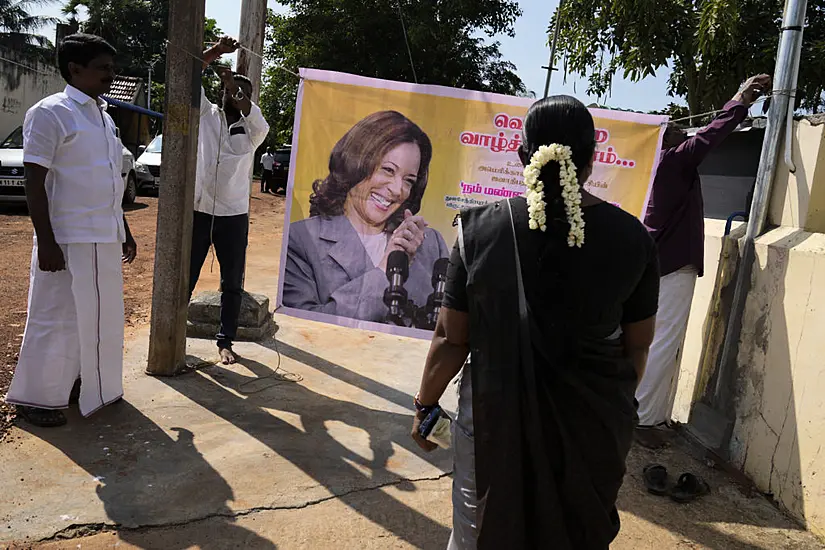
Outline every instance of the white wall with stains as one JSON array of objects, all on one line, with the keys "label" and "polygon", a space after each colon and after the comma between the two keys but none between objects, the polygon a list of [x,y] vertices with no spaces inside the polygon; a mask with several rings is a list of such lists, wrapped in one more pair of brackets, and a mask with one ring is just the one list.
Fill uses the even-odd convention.
[{"label": "white wall with stains", "polygon": [[27,110],[41,99],[64,89],[66,84],[54,65],[30,60],[22,57],[12,51],[0,48],[0,141],[22,124]]}]

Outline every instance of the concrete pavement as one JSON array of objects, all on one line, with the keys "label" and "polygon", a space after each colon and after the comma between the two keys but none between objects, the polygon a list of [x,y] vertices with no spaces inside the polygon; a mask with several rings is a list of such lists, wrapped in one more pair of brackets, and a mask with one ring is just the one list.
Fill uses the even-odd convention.
[{"label": "concrete pavement", "polygon": [[[144,375],[148,331],[139,331],[126,346],[125,400],[85,420],[72,413],[69,426],[51,430],[34,429],[21,424],[0,447],[0,547],[181,549],[270,548],[444,548],[450,533],[450,459],[445,451],[423,456],[408,436],[412,404],[428,343],[275,316],[281,328],[275,340],[263,344],[243,343],[236,348],[245,359],[231,369],[208,364],[215,359],[214,343],[189,340],[190,362],[198,368],[181,377],[162,379]],[[621,550],[679,548],[745,549],[824,548],[815,538],[785,518],[761,496],[744,494],[729,478],[696,462],[682,447],[656,455],[634,450],[628,465],[629,474],[620,500],[624,530],[614,547]],[[707,477],[715,491],[701,502],[684,507],[646,494],[640,484],[642,465],[652,461],[664,462],[674,475],[689,470]],[[449,392],[448,409],[456,405]]]}]

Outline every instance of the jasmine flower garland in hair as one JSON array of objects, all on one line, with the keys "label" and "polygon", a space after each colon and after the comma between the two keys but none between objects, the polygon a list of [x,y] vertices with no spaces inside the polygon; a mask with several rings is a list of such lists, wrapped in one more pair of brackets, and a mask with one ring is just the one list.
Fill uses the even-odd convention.
[{"label": "jasmine flower garland in hair", "polygon": [[526,198],[528,205],[530,229],[546,231],[546,219],[544,195],[544,183],[539,179],[541,171],[546,164],[552,161],[560,163],[560,181],[567,219],[570,229],[568,236],[568,247],[581,247],[584,242],[584,229],[585,223],[582,216],[581,199],[576,167],[572,161],[572,151],[570,147],[557,144],[552,144],[548,146],[540,146],[524,170],[525,183],[527,187]]}]

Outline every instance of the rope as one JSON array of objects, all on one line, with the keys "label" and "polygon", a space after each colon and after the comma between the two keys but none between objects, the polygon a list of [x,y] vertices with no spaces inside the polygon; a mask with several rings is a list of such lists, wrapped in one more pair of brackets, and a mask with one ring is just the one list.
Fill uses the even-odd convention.
[{"label": "rope", "polygon": [[[171,46],[181,51],[196,60],[204,64],[207,62],[199,56],[178,45],[174,44],[167,39],[165,42],[168,46]],[[271,65],[275,68],[290,74],[303,81],[303,77],[296,73],[280,65]],[[240,44],[239,48],[256,56],[265,61],[263,56]],[[217,43],[208,43],[205,45],[210,46],[214,45]]]},{"label": "rope", "polygon": [[[272,338],[277,356],[277,364],[272,374],[247,381],[239,385],[236,391],[242,395],[247,396],[257,394],[277,386],[283,383],[299,383],[303,381],[303,377],[301,375],[287,371],[281,368],[282,358],[277,339]],[[222,363],[210,361],[202,360],[186,366],[193,371],[214,366],[226,367]],[[246,390],[247,386],[266,380],[274,380],[274,383],[270,384],[258,389],[252,390]]]},{"label": "rope", "polygon": [[[785,90],[775,90],[770,92],[766,92],[764,95],[753,102],[752,106],[765,102],[772,96],[777,95],[787,95],[792,97],[796,95],[797,89],[789,89]],[[724,109],[719,109],[685,117],[670,120],[670,123],[675,123],[687,120],[715,115],[724,111]]]},{"label": "rope", "polygon": [[413,74],[414,82],[418,85],[418,81],[412,54],[405,23],[401,7],[400,0],[397,4],[399,16],[402,27],[403,34],[406,46],[408,53],[410,64]]}]

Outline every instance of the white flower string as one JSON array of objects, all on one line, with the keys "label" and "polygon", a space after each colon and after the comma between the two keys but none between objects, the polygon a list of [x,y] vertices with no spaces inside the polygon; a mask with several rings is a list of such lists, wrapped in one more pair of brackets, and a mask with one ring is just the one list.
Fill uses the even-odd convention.
[{"label": "white flower string", "polygon": [[568,247],[581,247],[584,243],[584,229],[585,223],[582,216],[581,203],[581,197],[576,168],[572,160],[572,151],[570,147],[557,144],[552,144],[548,146],[541,146],[532,157],[529,165],[525,167],[524,172],[525,183],[527,187],[526,198],[528,205],[530,229],[546,231],[546,219],[544,195],[544,184],[539,178],[543,167],[552,160],[560,163],[560,184],[562,188],[562,196],[564,200],[567,219],[570,229],[568,236]]}]

